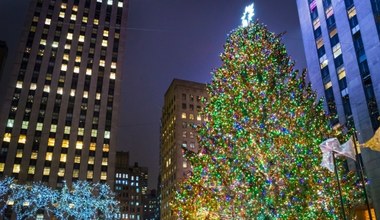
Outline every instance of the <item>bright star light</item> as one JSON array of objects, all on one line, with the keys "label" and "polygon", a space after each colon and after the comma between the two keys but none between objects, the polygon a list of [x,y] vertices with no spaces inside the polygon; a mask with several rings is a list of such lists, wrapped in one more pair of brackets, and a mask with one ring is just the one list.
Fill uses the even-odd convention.
[{"label": "bright star light", "polygon": [[254,5],[253,3],[250,5],[245,7],[245,10],[243,16],[241,18],[242,22],[242,26],[244,27],[249,26],[247,25],[251,22],[254,15]]}]

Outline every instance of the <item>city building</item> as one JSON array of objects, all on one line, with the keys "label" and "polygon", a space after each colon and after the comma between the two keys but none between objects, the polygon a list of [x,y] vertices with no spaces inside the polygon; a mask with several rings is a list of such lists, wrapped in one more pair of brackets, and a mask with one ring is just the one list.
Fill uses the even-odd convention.
[{"label": "city building", "polygon": [[0,80],[2,79],[3,71],[4,71],[5,63],[8,53],[8,48],[6,44],[6,42],[2,41],[0,41]]},{"label": "city building", "polygon": [[190,171],[190,165],[183,156],[185,149],[195,151],[197,151],[198,147],[196,136],[197,136],[194,126],[206,120],[200,112],[203,106],[202,99],[208,97],[205,84],[178,79],[174,79],[165,94],[161,120],[160,153],[160,159],[161,193],[160,197],[161,201],[161,220],[177,219],[172,214],[170,207],[170,203],[173,199],[176,190],[174,185],[179,181],[186,177]]},{"label": "city building", "polygon": [[144,167],[139,167],[137,163],[132,166],[129,165],[129,152],[116,152],[115,179],[115,189],[116,197],[120,203],[120,219],[132,219],[141,220],[145,219],[144,216],[144,206],[146,199],[148,195],[147,191],[148,183],[148,168]]},{"label": "city building", "polygon": [[[332,126],[338,126],[355,127],[358,132],[358,139],[360,143],[364,143],[373,136],[374,132],[379,126],[380,92],[380,40],[380,0],[297,0],[298,10],[306,56],[309,76],[313,89],[317,91],[320,97],[324,97],[327,112],[335,117],[331,122]],[[362,155],[365,171],[369,179],[369,189],[371,193],[372,203],[378,217],[380,214],[380,153],[362,147]]]},{"label": "city building", "polygon": [[157,191],[156,190],[152,190],[145,196],[144,207],[144,220],[158,220],[159,218],[159,213],[158,209],[159,209],[158,202]]},{"label": "city building", "polygon": [[0,177],[9,176],[16,178],[18,182],[41,181],[52,187],[60,187],[65,179],[68,184],[76,180],[86,180],[96,182],[107,182],[113,189],[114,177],[116,122],[118,118],[118,104],[126,31],[127,17],[127,0],[31,0],[22,37],[19,46],[7,90],[6,99],[0,106]]}]

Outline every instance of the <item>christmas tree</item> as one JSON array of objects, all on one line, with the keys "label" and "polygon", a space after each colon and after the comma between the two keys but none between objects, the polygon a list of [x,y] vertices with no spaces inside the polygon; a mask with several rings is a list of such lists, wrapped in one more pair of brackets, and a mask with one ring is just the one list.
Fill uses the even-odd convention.
[{"label": "christmas tree", "polygon": [[[322,157],[319,146],[328,137],[338,137],[343,141],[347,138],[330,127],[328,115],[324,112],[322,101],[318,101],[315,94],[305,80],[305,74],[294,70],[294,63],[287,54],[285,47],[281,42],[281,35],[276,35],[258,22],[251,22],[247,26],[238,28],[231,32],[224,47],[224,51],[221,56],[222,66],[214,71],[212,81],[208,89],[210,96],[203,113],[210,120],[197,128],[200,151],[195,153],[188,151],[186,155],[193,168],[191,175],[179,185],[176,198],[171,207],[180,219],[338,219],[341,214],[340,198],[335,175],[320,165]],[[356,179],[351,173],[347,174],[340,161],[339,174],[343,180],[341,184],[345,211],[352,210]]]}]

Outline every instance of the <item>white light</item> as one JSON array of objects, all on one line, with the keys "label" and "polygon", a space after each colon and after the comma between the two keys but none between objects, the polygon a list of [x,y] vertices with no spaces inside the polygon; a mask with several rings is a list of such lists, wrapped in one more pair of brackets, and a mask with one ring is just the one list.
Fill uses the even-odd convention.
[{"label": "white light", "polygon": [[254,5],[253,3],[250,5],[245,7],[245,10],[242,17],[241,18],[242,22],[242,26],[244,27],[249,26],[247,25],[251,22],[254,15]]}]

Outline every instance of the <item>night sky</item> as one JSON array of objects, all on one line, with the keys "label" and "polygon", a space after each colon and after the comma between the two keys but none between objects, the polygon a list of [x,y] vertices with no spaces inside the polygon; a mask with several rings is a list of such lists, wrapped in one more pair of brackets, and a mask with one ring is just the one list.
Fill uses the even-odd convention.
[{"label": "night sky", "polygon": [[[228,33],[241,24],[240,18],[246,6],[253,2],[246,0],[130,0],[127,30],[127,42],[121,89],[122,94],[119,124],[118,150],[130,151],[130,165],[137,161],[140,166],[147,166],[149,170],[149,188],[156,188],[159,162],[159,139],[161,110],[163,103],[163,97],[173,78],[183,79],[206,83],[210,82],[212,70],[220,66],[219,56],[222,51]],[[303,46],[295,0],[255,0],[255,18],[267,25],[270,30],[278,33],[285,32],[284,41],[290,55],[296,62],[296,67],[302,69],[306,67]],[[17,45],[22,29],[29,3],[29,0],[0,0],[0,39],[7,42],[10,51],[6,65],[6,71],[10,69]]]}]

